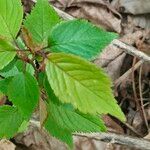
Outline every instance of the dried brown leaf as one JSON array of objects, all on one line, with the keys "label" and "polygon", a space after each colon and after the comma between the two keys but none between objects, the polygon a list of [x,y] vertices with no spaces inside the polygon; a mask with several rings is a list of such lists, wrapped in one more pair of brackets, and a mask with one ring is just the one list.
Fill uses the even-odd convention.
[{"label": "dried brown leaf", "polygon": [[141,14],[150,13],[150,0],[114,0],[112,3],[112,4],[115,8],[121,12],[135,14],[133,15]]},{"label": "dried brown leaf", "polygon": [[150,131],[144,138],[148,140],[150,140]]},{"label": "dried brown leaf", "polygon": [[31,35],[28,30],[24,27],[22,27],[22,36],[24,41],[26,45],[30,50],[30,51],[34,53],[34,52],[39,50],[43,47],[41,45],[37,45],[33,40]]},{"label": "dried brown leaf", "polygon": [[47,118],[48,114],[47,109],[45,102],[41,99],[40,98],[39,104],[39,108],[40,122],[40,123],[42,127],[44,123]]},{"label": "dried brown leaf", "polygon": [[[104,67],[107,72],[112,79],[113,80],[115,80],[119,78],[120,77],[120,73],[122,66],[124,60],[126,55],[122,50],[111,44],[110,45],[106,47],[104,51],[100,54],[94,62],[99,66]],[[141,38],[144,34],[144,32],[142,31],[136,31],[138,32],[128,34],[122,37],[120,40],[126,43],[131,45],[135,44],[136,41]]]},{"label": "dried brown leaf", "polygon": [[130,16],[128,16],[128,20],[129,18],[131,23],[132,20],[134,26],[140,27],[144,29],[150,29],[150,14],[146,14],[142,15]]},{"label": "dried brown leaf", "polygon": [[57,1],[55,0],[55,2],[54,4],[54,0],[53,0],[53,4],[56,6],[58,6],[58,2],[62,5],[61,7],[62,9],[67,11],[67,13],[68,13],[75,17],[79,18],[83,18],[88,20],[99,26],[100,26],[106,29],[106,30],[113,31],[120,33],[121,31],[121,15],[107,2],[103,0],[65,0],[63,1],[59,0]]}]

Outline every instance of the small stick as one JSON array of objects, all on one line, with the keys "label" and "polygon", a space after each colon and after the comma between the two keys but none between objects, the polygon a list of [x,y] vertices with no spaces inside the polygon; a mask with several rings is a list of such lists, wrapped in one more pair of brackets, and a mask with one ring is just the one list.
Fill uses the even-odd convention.
[{"label": "small stick", "polygon": [[141,80],[142,76],[142,71],[143,65],[140,66],[139,79],[139,90],[140,96],[141,108],[143,116],[144,121],[147,128],[147,131],[149,131],[149,127],[146,115],[144,108],[143,98],[142,89],[142,78]]},{"label": "small stick", "polygon": [[122,122],[126,127],[134,133],[139,137],[142,137],[142,135],[135,130],[130,124]]},{"label": "small stick", "polygon": [[136,62],[136,57],[133,58],[132,69],[132,83],[133,93],[136,105],[136,108],[138,111],[139,109],[142,117],[142,111],[139,103],[137,94],[136,90],[135,77],[134,67]]},{"label": "small stick", "polygon": [[[116,87],[120,85],[122,82],[123,81],[129,77],[129,76],[132,72],[132,68],[131,68],[126,72],[114,82],[114,84]],[[133,70],[134,68],[134,72],[136,70],[142,65],[143,61],[142,60],[138,62],[137,62],[134,67]]]},{"label": "small stick", "polygon": [[134,47],[124,43],[118,40],[114,40],[112,43],[112,44],[121,49],[127,53],[140,59],[146,62],[150,63],[150,56],[149,56],[146,54],[140,51]]},{"label": "small stick", "polygon": [[[81,137],[90,138],[90,139],[98,141],[111,142],[113,141],[114,144],[124,145],[125,146],[137,148],[143,150],[150,150],[150,141],[146,140],[142,138],[135,138],[130,136],[115,134],[116,133],[111,133],[107,132],[109,133],[97,133],[83,134],[75,133],[72,135],[79,137]],[[30,121],[30,125],[33,126],[39,127],[40,129],[40,122],[38,121],[33,118]],[[46,132],[45,129],[44,131]]]},{"label": "small stick", "polygon": [[94,134],[73,134],[76,136],[81,137],[90,138],[97,141],[111,142],[112,143],[113,141],[113,144],[125,145],[126,146],[133,148],[133,147],[136,148],[143,150],[150,150],[150,142],[147,140],[145,140],[141,138],[135,138],[128,136],[121,135],[113,133],[94,133],[96,134],[92,133]]}]

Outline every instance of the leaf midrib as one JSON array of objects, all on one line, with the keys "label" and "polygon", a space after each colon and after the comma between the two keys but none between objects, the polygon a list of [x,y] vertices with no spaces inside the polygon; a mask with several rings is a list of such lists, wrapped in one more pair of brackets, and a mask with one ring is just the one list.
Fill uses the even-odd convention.
[{"label": "leaf midrib", "polygon": [[[63,41],[55,42],[55,41],[53,41],[53,39],[51,39],[53,42],[55,44],[51,46],[56,46],[56,45],[64,45],[64,44],[73,43],[73,44],[76,44],[76,42],[79,42],[80,43],[89,41],[89,39],[83,39],[83,40],[74,40],[74,39],[73,40],[65,41],[64,43]],[[96,40],[100,38],[91,38],[90,40]],[[82,42],[81,42],[82,41]],[[60,42],[60,43],[59,43]]]},{"label": "leaf midrib", "polygon": [[[66,72],[58,65],[56,64],[58,63],[55,63],[49,60],[51,63],[55,64],[54,67],[56,65],[62,72],[63,70],[63,75],[65,73],[66,74],[71,78],[77,82],[77,83],[81,84],[84,88],[93,93],[98,97],[102,99],[99,95],[90,89],[85,86],[85,85],[80,82],[75,78],[71,76]],[[109,103],[106,101],[105,101],[107,104],[109,107]]]}]

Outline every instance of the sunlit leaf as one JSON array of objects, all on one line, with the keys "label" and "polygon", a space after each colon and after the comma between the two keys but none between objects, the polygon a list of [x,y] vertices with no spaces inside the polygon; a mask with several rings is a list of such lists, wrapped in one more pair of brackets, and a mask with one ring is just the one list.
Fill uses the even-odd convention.
[{"label": "sunlit leaf", "polygon": [[27,73],[21,73],[13,77],[12,81],[9,83],[8,90],[8,94],[9,100],[11,100],[12,101],[14,105],[16,105],[21,112],[24,117],[30,117],[36,107],[38,103],[39,97],[39,90],[36,79],[33,76],[26,72]]},{"label": "sunlit leaf", "polygon": [[41,43],[45,43],[47,42],[47,38],[53,26],[54,26],[60,21],[59,17],[52,7],[49,5],[48,0],[38,0],[30,15],[27,16],[25,21],[24,22],[25,27],[26,27],[31,34],[33,38],[38,44]]},{"label": "sunlit leaf", "polygon": [[73,55],[70,55],[62,53],[54,53],[49,55],[47,60],[46,63],[46,72],[48,79],[49,82],[55,94],[59,99],[61,101],[65,103],[70,103],[76,108],[80,111],[86,114],[86,113],[97,114],[97,113],[102,114],[106,114],[108,113],[124,121],[125,119],[124,115],[121,110],[113,96],[111,88],[111,82],[109,78],[104,72],[102,69],[98,68],[93,64],[85,60]]},{"label": "sunlit leaf", "polygon": [[117,37],[117,34],[104,31],[104,30],[99,28],[88,22],[84,20],[71,20],[73,21],[69,21],[63,22],[55,26],[51,32],[48,39],[49,46],[51,51],[54,52],[60,52],[71,53],[82,57],[87,59],[91,59],[98,55],[111,41]]},{"label": "sunlit leaf", "polygon": [[0,35],[4,37],[9,39],[10,40],[14,40],[20,28],[22,22],[23,14],[23,8],[21,2],[21,0],[0,0]]},{"label": "sunlit leaf", "polygon": [[1,106],[0,109],[0,138],[10,138],[14,136],[17,132],[19,128],[23,121],[21,114],[19,113],[17,108],[16,107],[6,106]]}]

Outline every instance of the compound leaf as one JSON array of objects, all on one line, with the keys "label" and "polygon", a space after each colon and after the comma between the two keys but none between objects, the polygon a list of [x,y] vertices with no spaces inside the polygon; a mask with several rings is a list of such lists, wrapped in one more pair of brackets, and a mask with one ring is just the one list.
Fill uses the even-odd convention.
[{"label": "compound leaf", "polygon": [[108,45],[111,41],[117,37],[118,36],[114,33],[107,32],[102,29],[101,29],[86,21],[82,20],[71,20],[73,21],[69,21],[63,22],[55,26],[51,32],[49,37],[48,40],[49,46],[51,51],[56,52],[60,52],[71,53],[82,57],[87,59],[91,59],[93,58],[101,52],[104,47]]},{"label": "compound leaf", "polygon": [[86,113],[97,114],[97,113],[102,114],[106,114],[108,113],[124,121],[125,119],[124,115],[121,110],[113,96],[111,88],[111,82],[107,75],[106,75],[102,69],[98,68],[93,64],[79,57],[72,55],[61,53],[54,53],[49,55],[47,60],[46,63],[46,72],[48,79],[49,82],[55,94],[60,100],[61,101],[65,103],[70,103],[76,108],[80,111],[86,114]]},{"label": "compound leaf", "polygon": [[23,14],[23,8],[21,2],[21,0],[0,0],[0,35],[11,40],[15,39],[16,36],[20,28],[22,22]]},{"label": "compound leaf", "polygon": [[38,0],[30,15],[27,16],[25,21],[24,22],[25,27],[26,27],[31,34],[33,39],[36,41],[34,42],[42,43],[47,41],[47,39],[48,35],[51,30],[51,28],[59,22],[60,22],[60,18],[59,17],[52,7],[52,6],[49,5],[48,0]]},{"label": "compound leaf", "polygon": [[39,90],[36,79],[33,76],[26,72],[27,73],[19,73],[18,75],[14,76],[10,83],[9,82],[8,90],[8,94],[9,100],[11,100],[12,101],[14,105],[16,105],[23,115],[24,117],[28,118],[33,112],[38,103],[39,97]]},{"label": "compound leaf", "polygon": [[1,106],[0,109],[0,138],[10,138],[14,136],[17,132],[23,121],[21,114],[19,113],[17,108],[16,107],[6,106]]},{"label": "compound leaf", "polygon": [[0,70],[1,70],[6,66],[13,60],[16,55],[16,48],[4,39],[0,38]]}]

